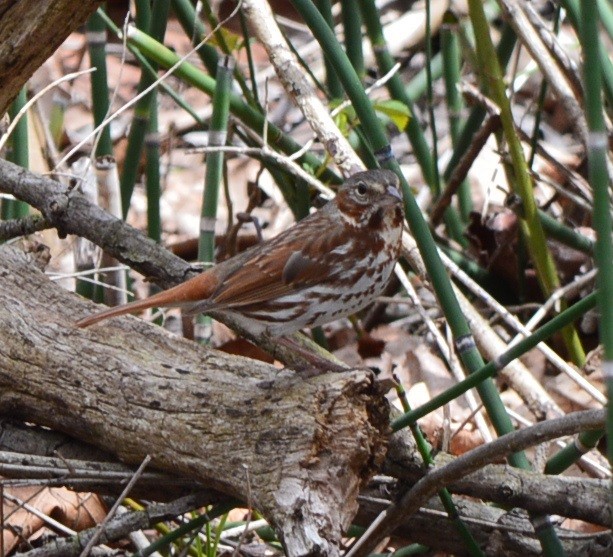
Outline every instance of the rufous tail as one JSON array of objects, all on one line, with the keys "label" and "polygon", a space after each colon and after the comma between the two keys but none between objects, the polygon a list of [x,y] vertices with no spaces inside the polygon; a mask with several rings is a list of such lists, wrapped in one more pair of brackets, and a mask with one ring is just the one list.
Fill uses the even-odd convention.
[{"label": "rufous tail", "polygon": [[212,295],[218,284],[218,280],[212,273],[206,272],[170,289],[160,292],[142,300],[138,300],[130,303],[101,311],[75,322],[75,327],[84,328],[107,319],[136,312],[155,307],[167,307],[180,306],[196,302],[204,301]]}]

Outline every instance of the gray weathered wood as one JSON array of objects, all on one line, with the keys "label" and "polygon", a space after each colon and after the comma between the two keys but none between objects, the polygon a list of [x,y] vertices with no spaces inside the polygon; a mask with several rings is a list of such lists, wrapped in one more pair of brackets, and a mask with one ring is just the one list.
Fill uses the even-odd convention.
[{"label": "gray weathered wood", "polygon": [[103,2],[99,0],[42,0],[30,1],[0,0],[0,83],[0,115],[4,114],[13,98],[39,66],[50,56],[69,34],[85,22],[87,17]]},{"label": "gray weathered wood", "polygon": [[73,321],[92,311],[92,304],[50,282],[34,265],[35,256],[5,245],[0,250],[0,410],[6,415],[54,428],[107,450],[127,463],[138,463],[149,453],[156,468],[197,479],[201,484],[251,503],[269,518],[284,541],[288,555],[337,555],[341,534],[357,510],[358,488],[383,460],[387,438],[388,410],[368,371],[353,371],[304,379],[299,374],[243,358],[229,356],[176,337],[135,317],[118,318],[86,330],[73,328]]}]

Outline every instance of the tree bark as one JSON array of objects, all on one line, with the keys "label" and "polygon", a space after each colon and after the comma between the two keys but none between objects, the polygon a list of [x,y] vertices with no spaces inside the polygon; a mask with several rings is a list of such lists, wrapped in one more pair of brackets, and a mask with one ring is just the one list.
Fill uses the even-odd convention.
[{"label": "tree bark", "polygon": [[0,0],[0,84],[0,116],[5,113],[12,100],[34,72],[53,53],[69,34],[85,22],[88,16],[101,4],[101,0],[46,0],[28,1]]},{"label": "tree bark", "polygon": [[137,463],[150,454],[154,468],[193,478],[203,485],[240,499],[260,510],[276,528],[290,555],[337,555],[341,535],[357,510],[357,491],[383,460],[388,434],[388,406],[378,393],[370,371],[355,371],[304,378],[290,370],[280,370],[257,361],[228,356],[174,336],[133,317],[115,319],[83,331],[70,325],[94,306],[51,282],[34,266],[35,256],[5,245],[0,250],[0,331],[4,340],[0,349],[0,408],[5,415],[51,427],[102,448],[128,463]]}]

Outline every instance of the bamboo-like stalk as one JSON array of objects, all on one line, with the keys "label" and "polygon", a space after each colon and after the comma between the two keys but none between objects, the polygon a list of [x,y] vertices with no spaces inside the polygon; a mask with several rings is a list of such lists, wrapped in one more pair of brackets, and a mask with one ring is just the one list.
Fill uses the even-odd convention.
[{"label": "bamboo-like stalk", "polygon": [[[271,174],[281,190],[286,201],[297,219],[309,213],[309,195],[305,184],[278,168],[269,160],[264,160],[263,164]],[[174,11],[181,10],[177,14],[186,33],[192,37],[192,43],[197,46],[205,36],[205,30],[203,24],[196,16],[195,10],[191,3],[186,0],[173,0]],[[255,103],[255,108],[258,112],[263,113],[258,97],[254,66],[249,45],[249,31],[245,22],[244,11],[240,10],[240,14],[250,70],[252,87],[253,87],[252,97]],[[218,56],[216,51],[211,47],[205,50],[203,44],[197,51],[211,75],[216,76]],[[248,145],[254,147],[262,145],[248,134],[243,133],[240,128],[236,128],[236,134]],[[235,79],[240,74],[237,66],[234,70]],[[326,173],[328,179],[335,180],[331,174]],[[316,160],[312,156],[310,160]],[[320,170],[317,166],[315,170]]]},{"label": "bamboo-like stalk", "polygon": [[161,186],[160,163],[160,136],[158,126],[158,99],[157,90],[151,90],[149,119],[147,132],[144,139],[146,159],[146,168],[145,175],[147,202],[147,226],[148,236],[157,242],[161,242],[162,227],[160,209]]},{"label": "bamboo-like stalk", "polygon": [[[201,215],[198,259],[206,265],[214,263],[215,229],[220,184],[223,177],[224,151],[217,151],[207,154],[205,180]],[[232,58],[227,56],[220,59],[216,75],[216,88],[213,98],[213,109],[209,131],[209,146],[223,146],[226,142],[230,100],[234,62]]]},{"label": "bamboo-like stalk", "polygon": [[[511,160],[512,168],[505,164],[509,184],[512,184],[522,203],[522,217],[520,227],[536,271],[537,279],[546,298],[559,288],[559,280],[553,259],[547,247],[545,235],[538,214],[538,210],[534,198],[532,181],[523,152],[521,142],[516,132],[510,102],[507,96],[503,77],[489,32],[489,28],[482,3],[475,0],[469,0],[469,11],[477,41],[477,54],[481,68],[488,68],[482,75],[489,92],[500,111],[500,117]],[[585,359],[585,354],[575,327],[570,325],[561,332],[567,348],[574,362],[581,367]]]},{"label": "bamboo-like stalk", "polygon": [[[92,93],[92,110],[96,127],[104,121],[109,111],[109,102],[106,57],[106,27],[103,19],[98,12],[93,12],[87,22],[87,41],[91,67],[96,68],[96,71],[90,74]],[[109,124],[100,130],[95,155],[97,156],[112,155],[112,144]]]},{"label": "bamboo-like stalk", "polygon": [[[547,90],[547,81],[543,78],[541,82],[535,115],[534,125],[531,138],[531,149],[528,163],[528,167],[532,169],[536,155],[539,135],[540,133],[540,126]],[[561,7],[558,5],[555,12],[553,27],[553,33],[557,36],[559,29]]]},{"label": "bamboo-like stalk", "polygon": [[613,7],[611,4],[610,0],[597,0],[598,4],[598,8],[600,16],[600,20],[609,37],[609,39],[613,40]]},{"label": "bamboo-like stalk", "polygon": [[594,242],[588,237],[561,223],[547,213],[539,209],[538,214],[544,230],[548,236],[557,240],[566,245],[591,256],[594,251]]},{"label": "bamboo-like stalk", "polygon": [[[224,31],[219,25],[219,21],[212,9],[209,0],[204,0],[200,4],[205,15],[212,29],[213,35],[221,51],[226,55],[233,55],[231,48],[227,43]],[[236,66],[234,75],[237,83],[240,88],[247,103],[253,106],[256,105],[254,97],[247,84],[243,75],[238,66]],[[233,17],[236,13],[236,7],[234,13],[228,17]]]},{"label": "bamboo-like stalk", "polygon": [[[128,139],[125,161],[121,177],[121,186],[122,204],[124,219],[127,215],[137,176],[146,133],[149,126],[150,112],[152,108],[153,96],[151,91],[139,99],[134,109],[134,113]],[[142,30],[147,32],[158,41],[162,41],[165,33],[170,0],[155,0],[151,8],[151,14],[148,0],[138,0],[137,5],[137,14],[140,13],[137,24],[143,26]],[[143,69],[137,90],[137,94],[141,93],[151,85],[154,80],[150,74]]]},{"label": "bamboo-like stalk", "polygon": [[259,98],[256,70],[251,44],[251,35],[245,14],[243,10],[240,10],[239,13],[241,28],[243,35],[243,40],[249,68],[249,75],[251,82],[251,87],[254,101],[258,107],[262,107]]},{"label": "bamboo-like stalk", "polygon": [[[359,4],[368,36],[372,45],[380,72],[386,75],[393,67],[395,62],[388,50],[380,20],[378,10],[373,0],[362,0]],[[416,118],[412,117],[409,122],[406,131],[407,136],[412,146],[414,154],[420,166],[424,179],[432,190],[436,191],[434,167],[435,162],[432,157],[430,148]],[[386,85],[392,97],[404,103],[414,113],[412,103],[398,74],[396,74],[388,81]],[[370,127],[363,122],[363,126],[370,131]]]},{"label": "bamboo-like stalk", "polygon": [[[405,87],[406,93],[412,104],[422,97],[426,93],[428,81],[426,68],[424,67],[418,71]],[[430,69],[431,75],[434,80],[439,79],[443,73],[443,62],[441,53],[439,52],[433,56],[430,62]]]},{"label": "bamboo-like stalk", "polygon": [[[604,45],[601,43],[599,44],[598,57],[602,82],[604,87],[604,91],[609,107],[613,107],[613,63]],[[560,3],[566,11],[569,19],[577,34],[581,36],[581,7],[585,1],[581,2],[578,0],[560,0]]]},{"label": "bamboo-like stalk", "polygon": [[[217,208],[219,197],[219,192],[223,179],[224,151],[215,151],[207,155],[206,162],[206,170],[204,178],[204,190],[202,196],[202,206],[200,214],[200,235],[198,241],[198,260],[204,264],[204,268],[210,267],[215,261],[215,224],[217,220]],[[232,76],[234,69],[234,59],[229,56],[225,56],[219,60],[215,77],[215,92],[213,96],[213,111],[209,128],[209,147],[221,147],[225,145],[228,132],[228,119],[230,112],[230,94],[232,90]],[[207,331],[210,330],[211,317],[207,315],[199,315],[196,319],[197,325],[194,332],[194,338],[200,342],[207,343],[210,336]]]},{"label": "bamboo-like stalk", "polygon": [[[464,105],[458,89],[461,73],[460,67],[461,61],[460,43],[457,33],[458,22],[456,16],[451,12],[447,12],[444,17],[441,33],[441,48],[444,80],[449,122],[449,130],[453,148],[457,146],[461,123],[461,115]],[[473,208],[472,200],[468,180],[464,179],[458,188],[457,192],[461,218],[464,222],[468,221],[470,213]]]},{"label": "bamboo-like stalk", "polygon": [[[464,521],[461,520],[460,515],[447,488],[444,488],[438,491],[438,495],[447,513],[452,520],[471,556],[483,556],[484,554],[479,547],[468,529]],[[435,464],[431,446],[426,439],[416,422],[409,425],[417,447],[426,467],[430,467]],[[404,412],[408,412],[411,410],[406,391],[401,383],[398,383],[396,390]]]},{"label": "bamboo-like stalk", "polygon": [[478,385],[484,379],[494,377],[498,371],[533,348],[541,342],[549,338],[569,323],[571,323],[596,306],[596,293],[592,293],[557,315],[544,325],[536,330],[529,336],[523,339],[480,369],[452,387],[441,393],[419,407],[403,415],[392,422],[392,429],[396,432],[446,404]]},{"label": "bamboo-like stalk", "polygon": [[[595,262],[597,267],[598,305],[600,313],[599,333],[604,352],[602,364],[603,374],[606,382],[608,399],[607,432],[609,440],[607,451],[609,461],[613,466],[613,303],[613,244],[611,240],[612,226],[610,194],[611,182],[607,166],[608,138],[604,119],[601,94],[602,86],[602,75],[599,54],[601,50],[598,31],[599,11],[597,2],[583,2],[581,6],[581,39],[584,56],[584,84],[586,107],[586,117],[589,131],[588,150],[588,177],[594,193],[594,225],[597,236],[595,248]],[[610,503],[613,511],[613,484]]]},{"label": "bamboo-like stalk", "polygon": [[[324,62],[326,73],[326,81],[328,93],[331,99],[341,99],[344,93],[343,88],[334,68],[326,58],[324,58]],[[332,14],[332,9],[330,0],[316,0],[316,4],[323,18],[330,29],[334,30],[334,22]]]},{"label": "bamboo-like stalk", "polygon": [[[453,154],[448,163],[443,175],[444,180],[448,181],[453,172],[464,155],[472,143],[472,139],[479,129],[486,115],[486,108],[480,105],[476,105],[471,111],[463,126],[456,143]],[[502,30],[500,39],[497,48],[497,55],[501,68],[506,67],[512,54],[516,41],[516,36],[512,28],[506,23]]]},{"label": "bamboo-like stalk", "polygon": [[[180,59],[176,54],[136,28],[130,28],[128,32],[128,42],[140,50],[142,54],[158,63],[161,67],[168,68],[172,67],[178,63]],[[261,113],[244,102],[241,97],[233,93],[230,97],[230,112],[249,128],[259,134],[263,132],[265,120]],[[215,88],[215,80],[187,62],[183,62],[174,71],[175,75],[209,95],[213,95]],[[302,146],[289,136],[285,134],[274,124],[267,123],[267,134],[268,144],[287,154],[292,154],[301,150]],[[321,168],[321,161],[311,153],[306,153],[299,158],[299,162],[316,169]],[[338,176],[328,169],[323,169],[321,177],[334,183],[340,182]]]},{"label": "bamboo-like stalk", "polygon": [[[25,168],[29,168],[28,116],[25,112],[14,128],[10,138],[9,148],[7,151],[7,159],[16,164]],[[12,199],[4,199],[2,202],[2,220],[25,217],[29,212],[29,208],[28,204],[18,200]],[[10,120],[14,120],[25,105],[27,101],[27,86],[24,85],[11,105],[9,112]]]},{"label": "bamboo-like stalk", "polygon": [[[432,137],[431,141],[435,189],[434,190],[437,197],[441,194],[441,182],[438,164],[439,155],[438,152],[438,141],[437,126],[434,111],[434,103],[433,80],[431,69],[432,50],[431,23],[431,0],[426,0],[426,60],[427,90],[427,102],[430,128]],[[444,219],[449,236],[462,247],[468,247],[468,241],[464,235],[464,223],[456,210],[453,206],[448,206],[444,213]]]},{"label": "bamboo-like stalk", "polygon": [[[432,51],[431,16],[431,0],[426,0],[425,7],[426,22],[425,31],[426,74],[427,80],[427,110],[429,118],[429,125],[431,133],[432,165],[433,178],[432,189],[435,195],[439,197],[441,188],[440,179],[438,168],[438,141],[436,120],[434,114],[434,103],[433,82],[431,68]],[[446,211],[447,214],[454,211]],[[449,229],[452,233],[456,231]]]},{"label": "bamboo-like stalk", "polygon": [[[206,35],[206,31],[204,25],[198,16],[192,3],[188,0],[172,0],[172,4],[173,10],[185,32],[190,37],[194,46],[200,43]],[[219,59],[219,55],[214,47],[208,44],[202,44],[196,52],[212,77],[215,76]]]},{"label": "bamboo-like stalk", "polygon": [[197,532],[212,520],[226,514],[231,510],[239,505],[239,501],[231,500],[231,501],[220,503],[205,512],[172,530],[166,535],[162,536],[145,548],[138,552],[138,557],[146,557],[166,548],[172,543],[179,540],[191,532]]},{"label": "bamboo-like stalk", "polygon": [[545,474],[560,474],[567,469],[588,452],[596,446],[605,433],[603,430],[587,431],[577,435],[576,439],[569,443],[563,448],[547,460],[544,471]]},{"label": "bamboo-like stalk", "polygon": [[362,42],[362,22],[361,11],[355,7],[355,2],[352,0],[341,0],[341,15],[344,32],[344,42],[347,55],[359,78],[362,79],[365,74],[364,60]]},{"label": "bamboo-like stalk", "polygon": [[[203,124],[202,120],[191,106],[171,87],[165,81],[161,81],[158,85],[160,89],[172,99],[177,105],[190,114],[196,123]],[[139,51],[131,45],[126,45],[136,59],[142,70],[148,73],[153,80],[157,79],[157,72]],[[105,24],[118,38],[122,39],[122,32],[100,7],[96,12],[103,20]]]}]

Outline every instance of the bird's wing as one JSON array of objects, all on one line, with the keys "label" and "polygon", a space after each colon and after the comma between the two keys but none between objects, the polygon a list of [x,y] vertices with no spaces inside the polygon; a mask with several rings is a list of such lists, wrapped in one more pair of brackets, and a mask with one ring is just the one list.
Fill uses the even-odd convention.
[{"label": "bird's wing", "polygon": [[[307,229],[299,224],[272,240],[263,252],[254,252],[254,256],[245,261],[243,265],[225,278],[220,286],[210,299],[211,309],[219,309],[232,308],[264,302],[284,296],[308,287],[323,280],[330,275],[330,266],[336,258],[334,248],[339,239],[333,234],[321,234],[315,222],[311,222]],[[313,236],[309,241],[305,235]]]}]

